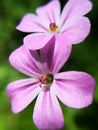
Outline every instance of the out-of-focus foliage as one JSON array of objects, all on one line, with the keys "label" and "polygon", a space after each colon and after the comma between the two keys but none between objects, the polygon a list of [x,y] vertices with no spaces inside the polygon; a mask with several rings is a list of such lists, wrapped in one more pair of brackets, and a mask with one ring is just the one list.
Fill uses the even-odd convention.
[{"label": "out-of-focus foliage", "polygon": [[[30,12],[34,13],[35,9],[39,6],[44,4],[48,2],[48,0],[0,0],[0,130],[28,130],[26,129],[33,130],[37,130],[32,120],[32,115],[35,101],[28,106],[25,110],[18,114],[13,114],[11,111],[10,103],[8,98],[6,94],[6,87],[9,82],[20,79],[24,78],[26,77],[11,67],[9,63],[8,58],[11,52],[17,48],[22,44],[23,38],[26,34],[18,31],[15,28],[21,19],[25,14]],[[66,70],[74,70],[85,71],[89,73],[95,78],[97,86],[94,96],[94,103],[90,106],[81,110],[69,108],[65,106],[61,103],[62,108],[63,110],[65,121],[65,126],[66,130],[97,130],[98,128],[98,118],[97,120],[98,114],[98,42],[98,35],[97,31],[98,17],[98,1],[96,0],[91,1],[93,2],[94,6],[92,11],[87,15],[90,19],[92,24],[91,33],[83,43],[78,45],[73,45],[73,48],[72,53],[69,60],[68,61],[62,69],[63,71]],[[66,2],[66,0],[61,0],[62,8]]]}]

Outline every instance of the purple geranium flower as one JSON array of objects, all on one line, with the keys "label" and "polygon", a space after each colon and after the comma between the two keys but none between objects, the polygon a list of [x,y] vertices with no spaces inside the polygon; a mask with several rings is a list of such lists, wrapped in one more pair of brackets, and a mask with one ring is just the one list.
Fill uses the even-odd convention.
[{"label": "purple geranium flower", "polygon": [[[24,43],[30,50],[30,48],[37,49],[42,48],[53,36],[61,34],[63,35],[63,39],[65,39],[68,35],[71,40],[72,44],[77,44],[81,42],[86,38],[90,31],[90,22],[88,18],[83,15],[87,14],[92,8],[92,3],[88,0],[69,0],[63,10],[61,14],[60,10],[61,11],[59,0],[51,0],[49,3],[41,7],[37,8],[36,13],[36,14],[29,13],[24,16],[20,23],[16,28],[21,31],[26,32],[33,33],[31,34],[30,34],[24,38]],[[36,44],[36,45],[34,44],[35,42]]]},{"label": "purple geranium flower", "polygon": [[[33,114],[33,118],[34,122],[38,128],[38,129],[43,130],[60,130],[63,128],[64,124],[64,120],[61,108],[58,101],[57,97],[59,98],[61,102],[70,107],[77,108],[82,108],[87,106],[91,104],[93,100],[93,96],[95,87],[95,81],[92,76],[84,72],[72,71],[62,72],[58,73],[61,68],[67,60],[70,54],[71,50],[71,42],[67,39],[63,40],[61,45],[60,37],[56,37],[56,39],[53,37],[40,51],[30,50],[29,50],[23,45],[11,54],[9,59],[12,66],[21,72],[25,74],[31,78],[19,80],[8,84],[7,89],[7,93],[11,102],[12,108],[13,113],[17,113],[21,111],[25,108],[33,101],[36,96],[38,96],[35,105]],[[61,50],[59,54],[59,52],[60,48]],[[66,43],[66,46],[63,45]]]}]

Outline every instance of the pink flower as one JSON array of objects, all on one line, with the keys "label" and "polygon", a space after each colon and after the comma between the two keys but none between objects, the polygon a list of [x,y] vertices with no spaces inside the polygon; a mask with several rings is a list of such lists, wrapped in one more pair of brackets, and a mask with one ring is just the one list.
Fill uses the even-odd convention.
[{"label": "pink flower", "polygon": [[[9,58],[11,65],[18,70],[26,75],[30,77],[31,78],[19,80],[8,84],[7,89],[7,93],[11,102],[12,110],[15,114],[21,111],[27,107],[35,98],[37,95],[37,100],[35,104],[33,115],[33,119],[36,126],[41,130],[60,130],[63,128],[64,124],[64,120],[61,108],[58,101],[57,97],[59,98],[61,102],[70,107],[77,108],[82,108],[87,106],[91,104],[93,100],[93,96],[95,88],[95,81],[92,76],[84,72],[72,71],[62,72],[58,73],[61,68],[67,60],[70,54],[71,50],[71,44],[69,40],[67,39],[63,40],[62,45],[60,42],[60,38],[56,36],[56,40],[53,36],[52,40],[48,43],[39,51],[31,50],[29,51],[24,45],[19,48],[12,53]],[[59,49],[61,49],[60,53],[59,54]],[[66,46],[63,45],[66,43]]]},{"label": "pink flower", "polygon": [[[30,34],[24,38],[24,43],[30,50],[30,48],[37,49],[42,48],[53,36],[61,34],[63,35],[63,39],[67,39],[66,38],[67,35],[71,40],[72,44],[77,44],[81,42],[86,38],[90,31],[90,22],[88,18],[83,15],[87,14],[92,8],[92,3],[88,0],[69,0],[61,13],[61,9],[60,5],[59,0],[51,0],[49,3],[43,6],[36,9],[36,14],[29,13],[24,16],[20,23],[16,28],[21,31],[26,32],[33,33],[31,34]],[[35,42],[36,44],[36,45],[34,44]]]}]

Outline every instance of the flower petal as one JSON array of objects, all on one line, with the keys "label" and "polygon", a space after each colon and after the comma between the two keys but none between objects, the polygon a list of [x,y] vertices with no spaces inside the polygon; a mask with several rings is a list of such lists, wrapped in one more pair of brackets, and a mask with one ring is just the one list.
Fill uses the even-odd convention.
[{"label": "flower petal", "polygon": [[54,73],[57,73],[68,59],[71,53],[72,45],[71,40],[66,36],[65,38],[65,35],[61,34],[57,35],[59,34],[55,35],[55,40],[56,38],[55,43],[54,53],[52,59],[52,60],[51,64],[52,63],[51,67],[51,71]]},{"label": "flower petal", "polygon": [[91,25],[89,19],[85,17],[78,18],[74,17],[73,17],[69,19],[64,25],[61,30],[61,32],[63,32],[65,36],[69,36],[69,37],[73,44],[77,44],[83,41],[84,39],[85,41],[85,39],[88,35],[89,34]]},{"label": "flower petal", "polygon": [[67,60],[69,58],[71,51],[72,45],[70,41],[67,37],[66,35],[66,37],[62,34],[58,34],[56,35],[55,33],[55,37],[52,38],[40,51],[40,52],[42,59],[43,63],[47,62],[45,63],[47,63],[47,67],[48,67],[51,73],[57,73],[61,68]]},{"label": "flower petal", "polygon": [[46,24],[42,24],[44,23],[40,20],[42,19],[37,18],[39,17],[33,14],[29,13],[30,14],[26,14],[22,19],[19,24],[16,28],[18,30],[19,30],[23,32],[47,32],[48,30],[44,25]]},{"label": "flower petal", "polygon": [[36,34],[31,34],[27,36],[24,38],[24,42],[25,46],[29,49],[34,50],[40,49],[45,46],[45,43],[46,45],[49,41],[50,40],[51,40],[54,35],[55,34],[49,34],[45,33],[47,34],[41,33],[34,33]]},{"label": "flower petal", "polygon": [[61,25],[63,25],[66,21],[67,20],[72,17],[76,15],[78,18],[78,16],[82,16],[88,13],[92,8],[92,4],[90,0],[69,0],[65,6],[62,12],[61,19]]},{"label": "flower petal", "polygon": [[38,94],[39,93],[41,89],[38,85],[38,81],[37,79],[29,78],[31,79],[26,79],[15,81],[9,84],[8,85],[6,90],[11,102],[12,110],[14,113],[17,113],[21,111],[29,105],[34,99]]},{"label": "flower petal", "polygon": [[38,129],[43,130],[61,130],[64,124],[64,121],[62,111],[59,104],[57,99],[53,92],[51,91],[42,91],[38,96],[35,106],[33,116],[34,122],[38,128]]},{"label": "flower petal", "polygon": [[34,76],[35,77],[40,75],[41,74],[40,65],[39,67],[40,63],[39,65],[38,60],[37,52],[36,51],[32,51],[32,56],[31,54],[27,48],[26,49],[24,45],[20,47],[13,52],[12,53],[9,58],[9,60],[12,66],[21,72],[31,77]]},{"label": "flower petal", "polygon": [[55,81],[55,86],[54,90],[58,98],[66,105],[70,107],[77,108],[81,108],[86,107],[92,103],[93,99],[94,92],[96,83],[95,82],[94,78],[88,74],[87,73],[74,71],[68,71],[70,72],[65,72],[58,74],[55,75],[56,83]]},{"label": "flower petal", "polygon": [[[66,35],[66,38],[65,35],[61,34],[50,35],[51,37],[49,41],[48,37],[49,39],[48,35],[46,36],[46,40],[44,41],[45,37],[44,39],[45,35],[43,33],[42,37],[41,34],[38,39],[38,35],[36,33],[35,37],[36,36],[33,40],[35,39],[35,44],[36,42],[35,46],[40,47],[39,46],[41,45],[39,45],[41,41],[47,45],[44,44],[44,46],[40,48],[40,51],[41,63],[44,69],[43,72],[45,73],[47,70],[48,72],[51,71],[51,73],[55,73],[58,72],[67,60],[69,57],[71,52],[72,44],[69,38],[68,39]],[[33,45],[32,42],[30,45],[30,42],[26,42],[25,44],[27,48],[32,49],[30,50],[36,49],[38,48],[33,48],[35,47],[31,45]],[[47,39],[48,42],[46,43],[46,41]],[[36,41],[38,40],[39,42]],[[60,54],[59,52],[60,50]]]},{"label": "flower petal", "polygon": [[52,1],[47,4],[41,7],[37,8],[36,12],[40,18],[44,19],[46,22],[46,23],[50,24],[51,23],[56,23],[58,26],[60,14],[60,5],[59,0],[50,0]]}]

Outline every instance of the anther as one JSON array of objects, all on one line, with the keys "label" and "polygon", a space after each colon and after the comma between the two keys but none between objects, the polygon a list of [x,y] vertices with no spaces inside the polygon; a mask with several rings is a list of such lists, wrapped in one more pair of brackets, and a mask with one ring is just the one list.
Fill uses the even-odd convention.
[{"label": "anther", "polygon": [[58,27],[55,23],[50,23],[50,31],[52,32],[56,32],[56,31]]}]

